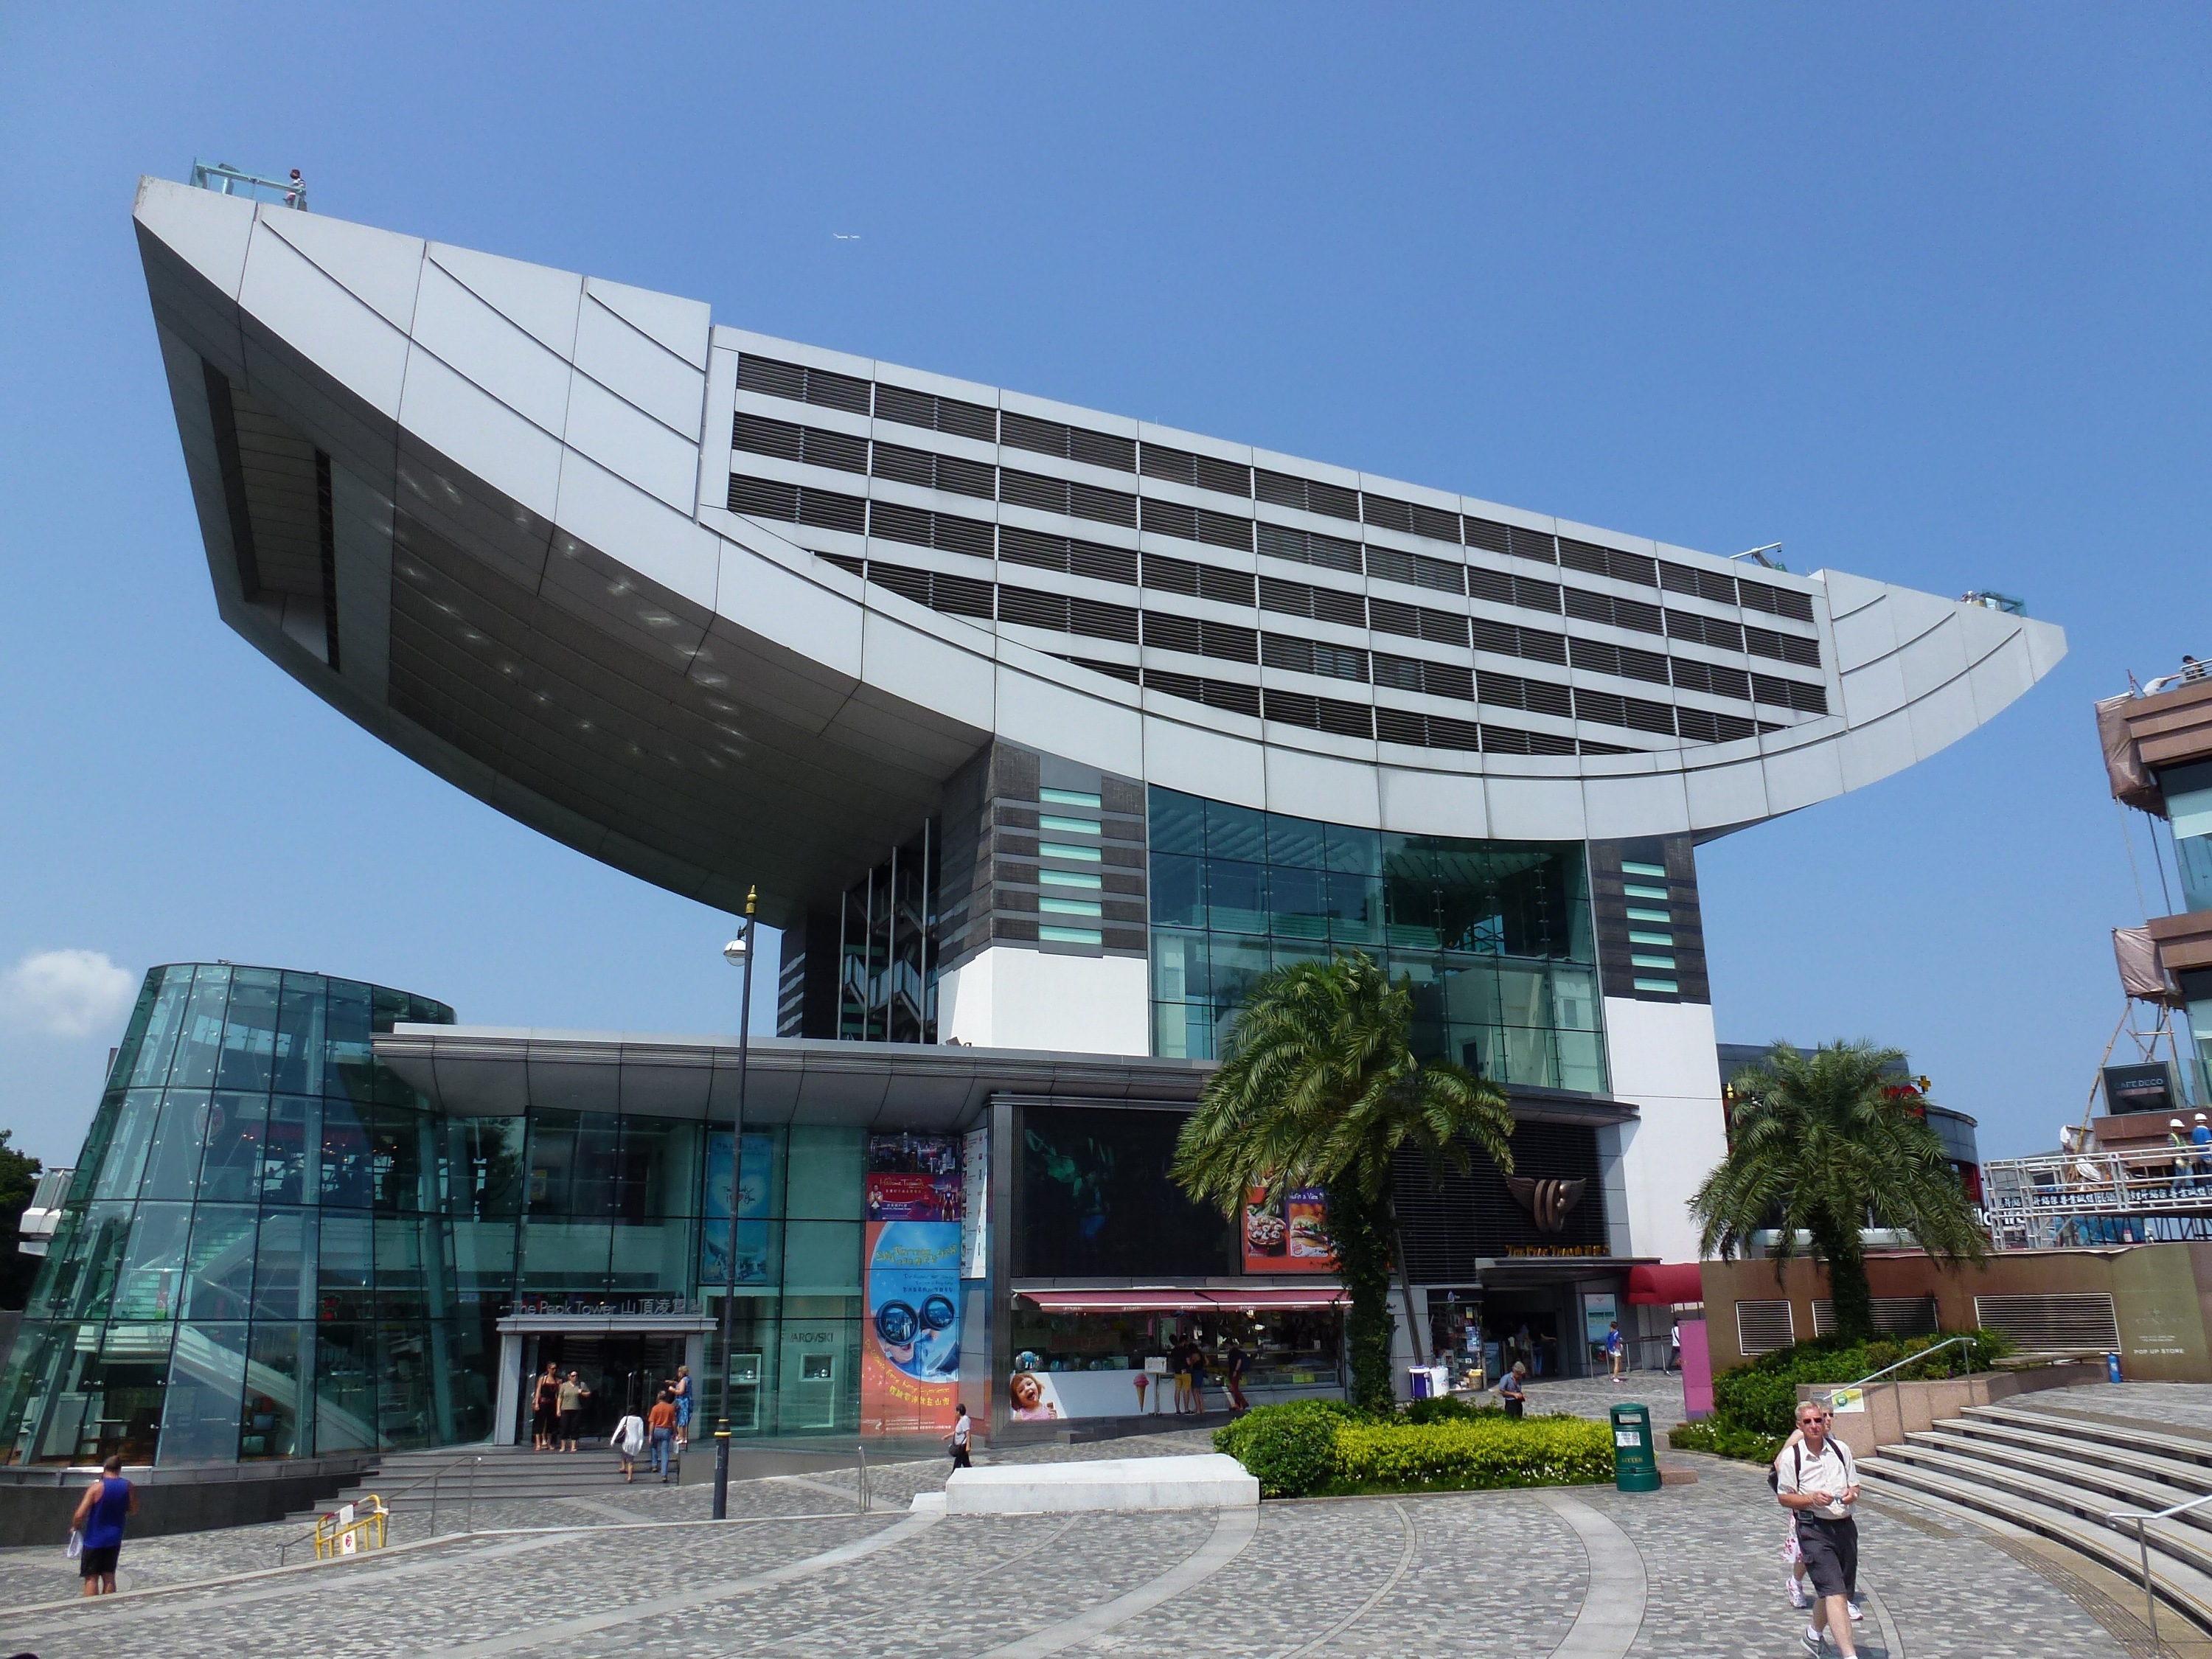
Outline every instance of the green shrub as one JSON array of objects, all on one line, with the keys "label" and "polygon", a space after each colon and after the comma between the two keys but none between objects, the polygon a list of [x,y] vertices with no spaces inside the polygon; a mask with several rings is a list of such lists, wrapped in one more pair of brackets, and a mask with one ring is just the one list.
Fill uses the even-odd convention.
[{"label": "green shrub", "polygon": [[1506,1415],[1503,1407],[1496,1405],[1475,1406],[1450,1395],[1412,1401],[1403,1407],[1399,1420],[1411,1424],[1422,1425],[1442,1422],[1504,1419]]},{"label": "green shrub", "polygon": [[1784,1443],[1784,1437],[1729,1426],[1712,1418],[1700,1421],[1679,1424],[1668,1431],[1669,1444],[1675,1449],[1708,1452],[1717,1455],[1770,1465]]},{"label": "green shrub", "polygon": [[1340,1423],[1334,1430],[1335,1487],[1350,1490],[1467,1489],[1585,1484],[1608,1480],[1613,1474],[1613,1443],[1609,1424],[1563,1416],[1515,1421],[1500,1417],[1430,1423]]},{"label": "green shrub", "polygon": [[[1715,1421],[1727,1427],[1785,1438],[1792,1428],[1798,1384],[1847,1384],[1948,1339],[1936,1335],[1879,1339],[1861,1345],[1833,1338],[1814,1339],[1767,1354],[1717,1376],[1714,1384]],[[1901,1381],[1925,1380],[1966,1374],[1970,1350],[1972,1370],[1985,1370],[2013,1345],[1996,1332],[1975,1332],[1972,1345],[1948,1347],[1926,1361],[1892,1374]]]},{"label": "green shrub", "polygon": [[1334,1433],[1340,1424],[1360,1420],[1362,1414],[1341,1401],[1312,1401],[1258,1407],[1214,1432],[1214,1449],[1234,1457],[1260,1481],[1263,1497],[1300,1497],[1328,1480],[1334,1468]]}]

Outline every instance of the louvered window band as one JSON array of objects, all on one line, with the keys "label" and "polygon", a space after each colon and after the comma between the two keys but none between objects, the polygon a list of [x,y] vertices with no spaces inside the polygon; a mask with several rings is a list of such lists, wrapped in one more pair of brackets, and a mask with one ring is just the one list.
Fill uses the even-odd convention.
[{"label": "louvered window band", "polygon": [[2113,1298],[2108,1292],[1976,1296],[1975,1302],[1977,1325],[2004,1334],[2027,1352],[2108,1352],[2119,1351],[2120,1342]]}]

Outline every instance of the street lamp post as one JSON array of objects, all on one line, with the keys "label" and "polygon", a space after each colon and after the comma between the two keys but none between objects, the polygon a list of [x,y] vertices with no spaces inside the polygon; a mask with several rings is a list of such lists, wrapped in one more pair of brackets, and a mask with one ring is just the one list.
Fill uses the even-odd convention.
[{"label": "street lamp post", "polygon": [[748,1070],[749,1031],[757,890],[749,887],[742,932],[725,947],[724,957],[743,972],[738,1081],[731,1152],[731,1187],[726,1257],[726,1279],[720,1324],[722,1356],[712,1511],[714,1520],[726,1519],[732,1428],[731,1400],[734,1312],[742,1182],[742,1152]]}]

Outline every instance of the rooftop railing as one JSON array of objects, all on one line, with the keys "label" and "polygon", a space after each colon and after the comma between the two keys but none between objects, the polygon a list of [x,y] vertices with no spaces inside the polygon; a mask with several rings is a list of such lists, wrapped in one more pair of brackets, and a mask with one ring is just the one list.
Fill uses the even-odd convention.
[{"label": "rooftop railing", "polygon": [[192,186],[307,211],[307,186],[296,172],[289,179],[274,179],[252,174],[226,163],[210,164],[195,160],[190,180]]},{"label": "rooftop railing", "polygon": [[1982,1165],[1985,1212],[1996,1249],[2048,1249],[2063,1245],[2121,1243],[2121,1224],[2133,1224],[2132,1243],[2148,1242],[2153,1232],[2169,1237],[2212,1235],[2212,1156],[2159,1145],[2133,1151],[2060,1154],[1985,1161]]}]

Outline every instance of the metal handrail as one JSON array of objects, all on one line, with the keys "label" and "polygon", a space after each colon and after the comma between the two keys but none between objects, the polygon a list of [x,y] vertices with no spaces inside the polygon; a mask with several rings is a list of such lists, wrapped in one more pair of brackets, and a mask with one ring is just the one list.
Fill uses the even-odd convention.
[{"label": "metal handrail", "polygon": [[2133,1520],[2138,1538],[2139,1553],[2146,1601],[2146,1619],[2154,1650],[2160,1646],[2155,1609],[2155,1598],[2148,1554],[2147,1528],[2148,1522],[2169,1519],[2212,1502],[2212,1492],[2156,1512],[2126,1510],[2107,1511],[2104,1518],[2109,1522]]},{"label": "metal handrail", "polygon": [[[477,1469],[484,1460],[482,1454],[464,1454],[434,1468],[402,1487],[392,1490],[392,1499],[429,1482],[432,1487],[431,1533],[434,1536],[439,1480],[458,1466],[465,1462],[471,1466],[464,1531],[472,1531],[474,1486]],[[279,1566],[284,1565],[285,1555],[290,1547],[314,1536],[313,1528],[278,1542]]]},{"label": "metal handrail", "polygon": [[1971,1345],[1976,1339],[1970,1335],[1954,1335],[1856,1381],[1842,1386],[1848,1389],[1860,1388],[1892,1372],[1917,1363],[1948,1346],[1959,1344],[1968,1344],[1966,1372],[1970,1376],[1972,1373]]}]

